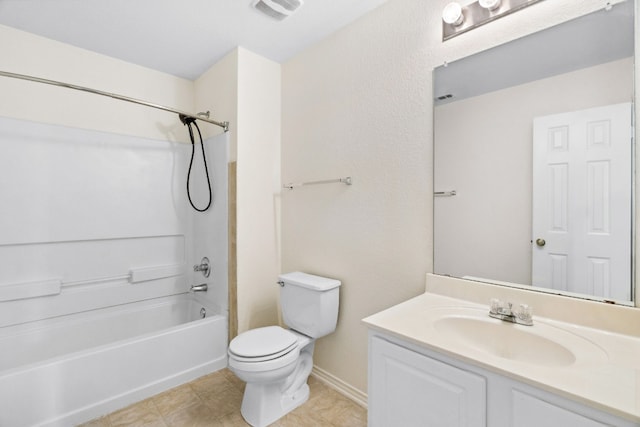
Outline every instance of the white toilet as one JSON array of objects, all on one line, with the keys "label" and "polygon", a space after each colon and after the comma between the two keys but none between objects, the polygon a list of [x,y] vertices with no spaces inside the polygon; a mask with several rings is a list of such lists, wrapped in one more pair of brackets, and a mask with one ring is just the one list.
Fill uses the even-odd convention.
[{"label": "white toilet", "polygon": [[241,412],[245,420],[254,427],[261,427],[269,425],[308,400],[309,388],[306,382],[313,366],[312,358],[315,340],[334,331],[336,327],[338,314],[340,281],[299,272],[279,275],[281,309],[284,322],[290,329],[284,329],[278,326],[263,327],[247,331],[239,335],[231,341],[228,351],[228,367],[239,378],[247,383],[242,402]]}]

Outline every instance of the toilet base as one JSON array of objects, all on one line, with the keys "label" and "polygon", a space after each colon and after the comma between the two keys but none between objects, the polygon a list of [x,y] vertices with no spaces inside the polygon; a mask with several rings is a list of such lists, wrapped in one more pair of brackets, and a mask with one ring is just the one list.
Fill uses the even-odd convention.
[{"label": "toilet base", "polygon": [[280,392],[281,383],[271,384],[253,384],[249,383],[246,385],[241,408],[241,413],[246,422],[255,427],[264,427],[276,421],[307,401],[309,397],[309,387],[306,383],[293,393],[289,394]]},{"label": "toilet base", "polygon": [[[250,371],[241,369],[245,366],[240,365],[230,356],[229,368],[241,379],[246,383],[241,409],[241,413],[246,422],[255,427],[264,427],[276,421],[308,400],[310,391],[307,381],[313,367],[313,361],[312,357],[314,348],[315,340],[300,334],[298,341],[301,348],[294,363],[276,369],[263,371],[256,369]],[[254,368],[261,362],[256,362]]]}]

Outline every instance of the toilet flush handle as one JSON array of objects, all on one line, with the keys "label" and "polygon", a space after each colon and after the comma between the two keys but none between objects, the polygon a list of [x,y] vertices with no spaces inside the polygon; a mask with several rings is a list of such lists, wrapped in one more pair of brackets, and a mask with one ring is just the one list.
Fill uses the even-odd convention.
[{"label": "toilet flush handle", "polygon": [[279,281],[276,283],[282,287],[284,287],[285,284],[284,281]]}]

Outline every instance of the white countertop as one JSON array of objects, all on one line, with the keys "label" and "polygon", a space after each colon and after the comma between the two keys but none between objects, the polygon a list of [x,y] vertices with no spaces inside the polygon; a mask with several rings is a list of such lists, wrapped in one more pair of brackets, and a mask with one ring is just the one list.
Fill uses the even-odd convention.
[{"label": "white countertop", "polygon": [[437,310],[455,307],[479,313],[480,309],[488,314],[488,304],[482,304],[427,292],[417,297],[366,318],[362,321],[371,328],[387,333],[417,345],[458,359],[579,402],[635,422],[640,422],[640,337],[633,336],[560,321],[534,315],[534,326],[515,326],[530,329],[535,333],[555,335],[554,339],[562,339],[562,334],[573,335],[575,340],[584,342],[589,354],[577,354],[576,363],[563,366],[544,365],[503,358],[473,347],[452,335],[438,332],[434,326]]}]

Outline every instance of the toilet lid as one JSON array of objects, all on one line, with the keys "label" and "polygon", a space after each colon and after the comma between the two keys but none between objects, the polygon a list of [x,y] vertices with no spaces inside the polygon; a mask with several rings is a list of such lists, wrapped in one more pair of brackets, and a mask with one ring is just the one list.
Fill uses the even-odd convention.
[{"label": "toilet lid", "polygon": [[269,326],[250,330],[239,335],[232,340],[229,346],[229,351],[235,355],[245,358],[255,358],[255,361],[264,360],[278,357],[287,353],[297,346],[297,337],[292,333],[278,326]]}]

